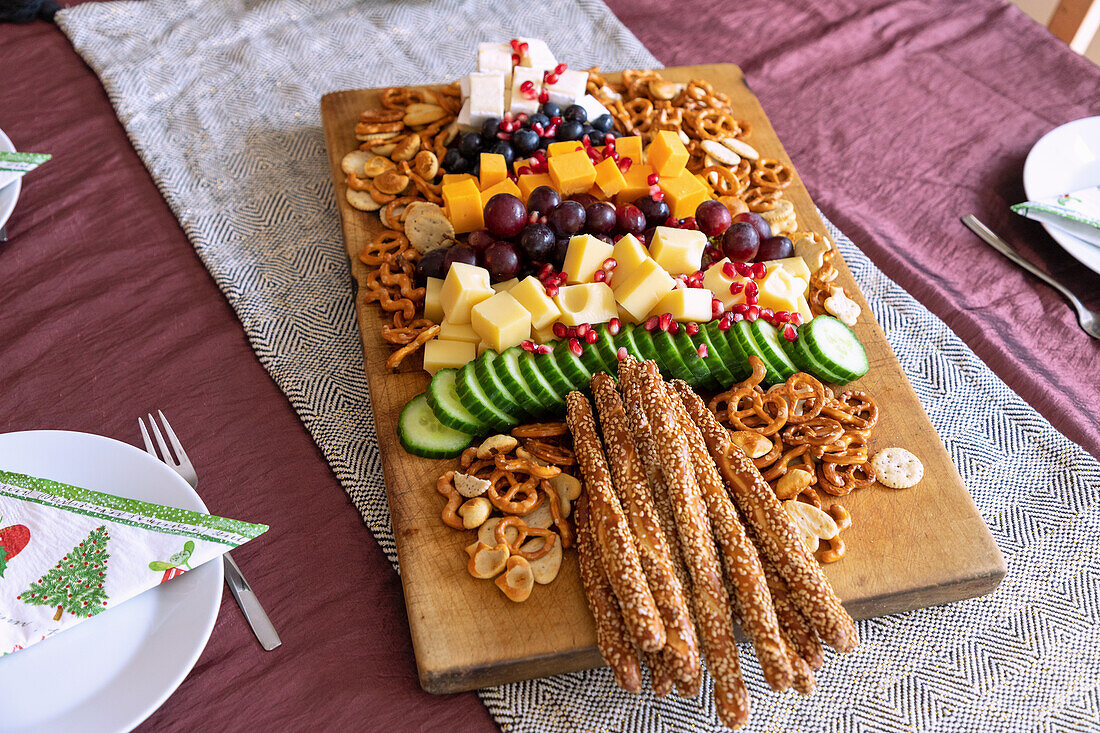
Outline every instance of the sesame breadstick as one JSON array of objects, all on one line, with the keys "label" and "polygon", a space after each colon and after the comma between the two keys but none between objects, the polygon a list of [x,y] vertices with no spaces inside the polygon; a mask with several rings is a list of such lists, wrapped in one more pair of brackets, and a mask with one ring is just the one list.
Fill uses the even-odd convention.
[{"label": "sesame breadstick", "polygon": [[591,378],[591,387],[599,418],[614,485],[636,545],[644,573],[665,628],[666,642],[663,659],[672,665],[676,679],[689,680],[699,673],[700,663],[697,639],[681,584],[676,577],[664,533],[660,526],[649,490],[648,482],[627,423],[626,413],[612,377],[603,371]]},{"label": "sesame breadstick", "polygon": [[645,659],[651,673],[651,686],[656,697],[665,697],[673,690],[675,683],[672,663],[668,657],[668,645],[663,649],[657,652],[645,653]]},{"label": "sesame breadstick", "polygon": [[858,644],[858,634],[852,619],[840,602],[817,562],[805,549],[793,524],[770,487],[748,457],[730,441],[729,435],[702,401],[685,383],[675,384],[689,413],[699,429],[748,525],[752,527],[759,547],[787,584],[790,599],[822,640],[839,652],[852,651]]},{"label": "sesame breadstick", "polygon": [[772,565],[766,558],[761,557],[761,561],[780,625],[786,640],[800,658],[804,660],[812,670],[820,669],[824,663],[822,647],[817,635],[790,600],[786,584]]},{"label": "sesame breadstick", "polygon": [[695,476],[705,501],[715,537],[724,560],[727,577],[731,586],[742,629],[753,643],[757,657],[769,686],[776,691],[784,691],[790,687],[792,672],[771,597],[756,548],[746,533],[700,432],[685,409],[676,389],[668,384],[669,403],[687,443],[694,468]]},{"label": "sesame breadstick", "polygon": [[613,490],[611,479],[588,399],[581,392],[573,391],[566,395],[566,411],[567,423],[573,437],[574,449],[585,483],[593,532],[608,579],[618,601],[626,626],[635,645],[643,651],[657,651],[665,646],[666,636],[663,623],[646,580],[627,520]]},{"label": "sesame breadstick", "polygon": [[645,360],[629,377],[642,380],[639,394],[655,440],[675,513],[685,561],[692,578],[696,618],[708,668],[715,681],[714,694],[718,716],[722,723],[732,729],[740,728],[748,722],[750,702],[742,676],[734,635],[732,613],[713,536],[686,442],[670,405],[664,383],[654,362]]},{"label": "sesame breadstick", "polygon": [[604,573],[598,547],[590,524],[587,498],[582,495],[577,501],[574,512],[579,568],[587,602],[596,623],[597,645],[602,657],[612,669],[617,683],[623,689],[632,693],[639,693],[642,687],[640,662],[627,632],[619,606]]}]

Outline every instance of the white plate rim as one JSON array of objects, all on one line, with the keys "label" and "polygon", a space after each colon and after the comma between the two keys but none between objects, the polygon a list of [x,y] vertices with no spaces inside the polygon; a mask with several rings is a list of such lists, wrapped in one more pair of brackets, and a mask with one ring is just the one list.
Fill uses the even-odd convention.
[{"label": "white plate rim", "polygon": [[[0,189],[0,227],[4,226],[12,213],[18,201],[21,190],[21,178]],[[16,152],[16,148],[8,136],[0,128],[0,151],[7,152]],[[10,200],[5,205],[4,200],[10,196]]]},{"label": "white plate rim", "polygon": [[[183,661],[177,674],[165,682],[162,689],[147,703],[134,712],[120,730],[131,731],[143,722],[161,707],[189,675],[207,645],[218,617],[223,594],[224,573],[223,562],[211,561],[202,566],[210,569],[212,577],[208,582],[216,591],[211,607],[207,611],[201,635],[196,638],[193,652]],[[29,430],[0,433],[0,443],[12,436],[42,436],[48,440],[61,436],[65,439],[70,439],[100,441],[130,452],[147,462],[151,470],[160,472],[167,482],[193,498],[205,513],[210,513],[205,503],[195,490],[168,465],[152,457],[145,451],[127,443],[109,437],[77,431],[59,430]]]},{"label": "white plate rim", "polygon": [[[1038,165],[1037,161],[1042,154],[1045,146],[1052,144],[1052,141],[1067,133],[1069,129],[1077,126],[1086,127],[1096,126],[1100,133],[1100,116],[1090,116],[1067,122],[1052,129],[1039,138],[1031,148],[1025,160],[1022,175],[1024,191],[1027,200],[1034,200],[1053,195],[1058,191],[1049,192],[1042,190],[1035,172]],[[1083,265],[1100,275],[1100,257],[1096,253],[1096,248],[1074,236],[1055,227],[1040,222],[1049,235],[1069,254]]]}]

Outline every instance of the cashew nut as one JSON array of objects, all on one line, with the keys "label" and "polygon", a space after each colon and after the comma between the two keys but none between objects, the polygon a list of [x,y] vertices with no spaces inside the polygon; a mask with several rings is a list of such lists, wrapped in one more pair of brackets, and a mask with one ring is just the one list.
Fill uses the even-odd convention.
[{"label": "cashew nut", "polygon": [[494,454],[507,454],[518,446],[518,440],[510,435],[502,434],[498,434],[486,438],[479,446],[476,454],[478,459],[484,460],[493,457]]},{"label": "cashew nut", "polygon": [[582,488],[580,481],[570,474],[562,473],[549,479],[549,482],[556,492],[560,501],[562,516],[569,517],[571,513],[571,502],[576,500],[580,495]]},{"label": "cashew nut", "polygon": [[468,500],[461,505],[457,510],[457,514],[462,517],[462,523],[464,528],[469,529],[475,529],[483,524],[488,518],[492,510],[492,506],[488,499],[482,496],[479,496]]},{"label": "cashew nut", "polygon": [[499,544],[491,547],[483,543],[479,542],[468,562],[467,568],[469,573],[475,578],[484,579],[492,578],[504,571],[508,563],[510,551],[507,545]]},{"label": "cashew nut", "polygon": [[507,559],[505,572],[493,581],[509,599],[515,602],[523,602],[529,597],[533,588],[534,578],[529,562],[525,558],[518,556],[512,556]]},{"label": "cashew nut", "polygon": [[812,484],[813,478],[807,470],[801,468],[793,467],[785,474],[779,478],[775,486],[775,495],[782,501],[793,499],[806,488]]},{"label": "cashew nut", "polygon": [[[562,541],[555,541],[546,554],[539,558],[529,561],[534,581],[540,584],[548,584],[553,581],[559,572],[562,560]],[[520,550],[530,552],[540,549],[546,540],[540,537],[531,539],[522,546]]]},{"label": "cashew nut", "polygon": [[745,453],[750,458],[759,458],[765,455],[772,449],[773,445],[772,441],[765,437],[754,431],[735,431],[730,434],[731,441]]}]

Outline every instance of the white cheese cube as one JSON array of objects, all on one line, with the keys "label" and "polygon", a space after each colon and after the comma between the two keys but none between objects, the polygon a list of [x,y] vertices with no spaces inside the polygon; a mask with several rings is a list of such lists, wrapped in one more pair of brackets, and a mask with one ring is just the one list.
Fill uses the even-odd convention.
[{"label": "white cheese cube", "polygon": [[609,110],[593,96],[589,93],[574,102],[574,103],[584,108],[587,114],[587,118],[589,122],[605,114],[610,114]]},{"label": "white cheese cube", "polygon": [[[540,68],[516,67],[512,76],[512,85],[509,100],[509,111],[515,114],[525,113],[529,115],[536,113],[539,107],[538,97],[543,87],[543,80],[544,70]],[[529,81],[533,84],[533,98],[523,94],[521,89],[522,85]]]},{"label": "white cheese cube", "polygon": [[511,79],[513,66],[512,61],[512,50],[509,43],[479,43],[478,48],[478,72],[485,73],[501,73],[504,77],[504,89],[508,91],[511,87]]},{"label": "white cheese cube", "polygon": [[520,37],[518,40],[522,43],[528,43],[527,51],[522,56],[520,63],[521,66],[533,67],[547,69],[552,69],[557,65],[557,61],[547,44],[543,41],[539,39]]},{"label": "white cheese cube", "polygon": [[587,72],[566,69],[558,78],[556,83],[543,85],[548,94],[549,101],[555,103],[564,108],[585,96],[588,77]]},{"label": "white cheese cube", "polygon": [[470,92],[470,81],[468,76],[459,79],[460,89],[460,94],[462,99],[465,100],[469,98]]},{"label": "white cheese cube", "polygon": [[504,109],[504,78],[502,73],[474,73],[469,76],[470,89],[469,104],[469,124],[479,129],[487,119],[502,117]]},{"label": "white cheese cube", "polygon": [[458,128],[462,131],[469,131],[480,130],[480,128],[476,128],[472,125],[470,115],[470,100],[467,96],[464,100],[456,121]]}]

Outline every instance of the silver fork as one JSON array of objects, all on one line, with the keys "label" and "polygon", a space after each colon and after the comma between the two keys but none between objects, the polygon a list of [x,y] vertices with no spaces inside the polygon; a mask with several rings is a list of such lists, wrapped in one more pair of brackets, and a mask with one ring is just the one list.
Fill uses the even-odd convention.
[{"label": "silver fork", "polygon": [[[230,591],[263,648],[269,652],[281,645],[281,639],[252,589],[227,551],[223,556],[225,579]],[[139,416],[139,427],[148,453],[169,466],[194,488],[198,485],[197,473],[165,416],[158,409],[158,414],[170,441],[175,458],[174,460],[153,416],[148,414],[149,424],[160,450],[159,456],[143,420]]]}]

